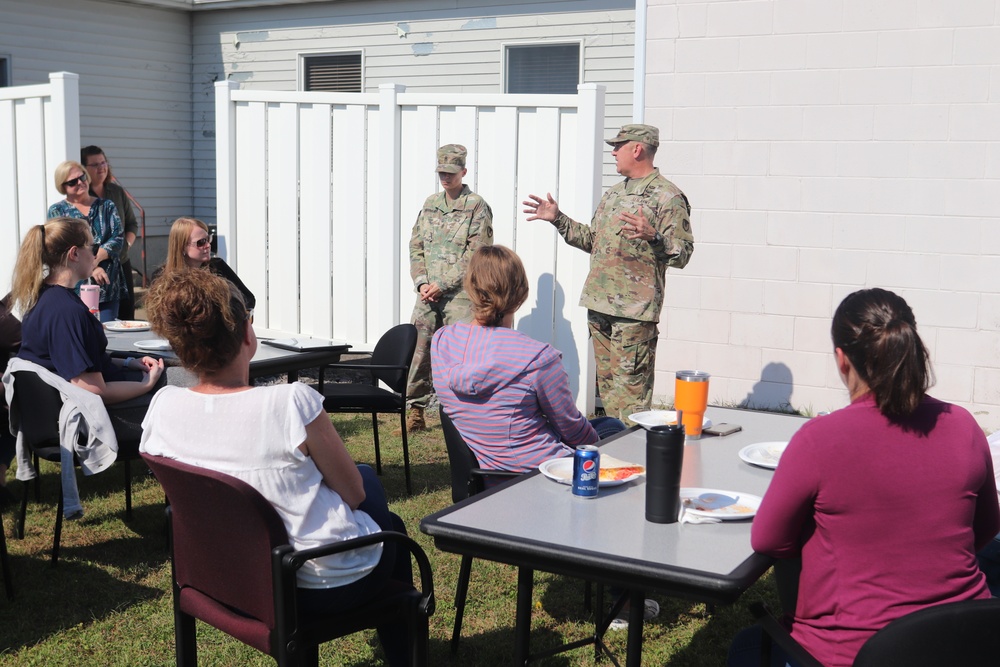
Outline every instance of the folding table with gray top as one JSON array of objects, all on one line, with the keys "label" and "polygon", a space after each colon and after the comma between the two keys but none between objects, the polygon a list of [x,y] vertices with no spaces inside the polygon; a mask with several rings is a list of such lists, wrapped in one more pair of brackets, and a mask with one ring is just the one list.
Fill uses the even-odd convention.
[{"label": "folding table with gray top", "polygon": [[[628,589],[630,607],[627,665],[641,665],[643,601],[646,590],[713,603],[731,603],[767,571],[773,560],[750,549],[750,520],[703,524],[655,524],[644,521],[645,481],[641,478],[619,487],[602,487],[596,499],[574,497],[569,486],[557,483],[536,471],[424,518],[419,526],[441,550],[516,565],[519,569],[514,665],[522,665],[538,656],[529,655],[529,640],[533,570],[541,570]],[[711,407],[705,415],[714,421],[741,424],[743,431],[723,437],[706,436],[685,446],[682,487],[699,487],[763,496],[774,472],[741,461],[738,450],[752,443],[788,440],[807,419],[790,415]],[[645,430],[637,427],[600,443],[601,452],[637,464],[645,464]],[[592,642],[603,647],[599,633],[593,638],[567,645],[573,647]]]},{"label": "folding table with gray top", "polygon": [[[289,382],[296,381],[298,371],[337,363],[342,355],[350,350],[350,344],[344,344],[318,350],[298,351],[283,349],[266,345],[259,338],[257,350],[250,363],[250,378],[287,373]],[[116,332],[106,331],[108,342],[107,352],[115,357],[129,356],[138,357],[147,356],[162,358],[167,365],[179,365],[179,361],[174,353],[167,351],[156,351],[142,350],[136,347],[134,343],[159,338],[152,332],[147,330],[140,332]]]}]

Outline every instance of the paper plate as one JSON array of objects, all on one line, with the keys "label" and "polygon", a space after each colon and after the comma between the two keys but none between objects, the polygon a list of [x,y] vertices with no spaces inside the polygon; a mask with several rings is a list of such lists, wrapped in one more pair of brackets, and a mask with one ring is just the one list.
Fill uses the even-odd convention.
[{"label": "paper plate", "polygon": [[745,462],[752,465],[772,470],[776,468],[781,456],[788,444],[788,441],[770,441],[751,444],[743,448],[739,452],[739,457]]},{"label": "paper plate", "polygon": [[[664,410],[652,410],[631,414],[628,418],[632,421],[639,424],[647,429],[657,426],[667,425],[676,423],[676,412]],[[712,423],[710,419],[706,417],[703,420],[703,428],[709,428]]]},{"label": "paper plate", "polygon": [[139,349],[147,351],[170,351],[171,349],[169,342],[163,339],[150,339],[136,342],[135,341],[134,346]]},{"label": "paper plate", "polygon": [[715,518],[722,520],[742,520],[754,517],[762,501],[762,497],[733,491],[702,488],[686,488],[680,488],[680,497],[686,511],[695,515]]},{"label": "paper plate", "polygon": [[104,323],[105,330],[115,332],[137,332],[148,331],[150,328],[150,323],[147,321],[131,320],[116,320]]},{"label": "paper plate", "polygon": [[[618,468],[633,468],[637,469],[621,479],[603,479],[599,481],[599,487],[609,487],[622,485],[640,477],[645,473],[645,467],[617,459],[608,455],[601,455],[601,470],[603,475],[605,470],[612,470]],[[571,485],[573,474],[573,456],[548,460],[539,466],[540,472],[545,476],[561,484]]]}]

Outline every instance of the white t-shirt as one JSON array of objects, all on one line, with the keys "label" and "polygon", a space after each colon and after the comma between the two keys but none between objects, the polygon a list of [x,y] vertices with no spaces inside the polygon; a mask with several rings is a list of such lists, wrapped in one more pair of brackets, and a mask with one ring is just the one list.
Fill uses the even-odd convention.
[{"label": "white t-shirt", "polygon": [[[325,484],[315,462],[297,448],[307,439],[305,427],[323,413],[322,396],[301,382],[250,389],[232,394],[208,395],[173,386],[164,387],[154,395],[144,421],[140,450],[231,475],[249,484],[271,502],[283,520],[292,545],[297,549],[309,548],[379,532],[380,528],[370,516],[359,510],[352,511],[339,495]],[[298,572],[298,586],[306,588],[334,588],[359,580],[374,568],[381,556],[381,544],[307,562]]]}]

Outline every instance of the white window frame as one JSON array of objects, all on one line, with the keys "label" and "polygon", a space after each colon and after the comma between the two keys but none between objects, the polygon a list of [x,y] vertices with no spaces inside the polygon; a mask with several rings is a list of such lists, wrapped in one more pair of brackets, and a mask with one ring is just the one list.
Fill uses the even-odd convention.
[{"label": "white window frame", "polygon": [[571,39],[567,40],[558,40],[501,42],[501,88],[500,93],[508,93],[508,52],[511,47],[535,47],[558,46],[566,46],[573,45],[577,46],[579,55],[577,78],[577,86],[584,81],[584,47],[583,40],[577,39]]},{"label": "white window frame", "polygon": [[365,70],[365,49],[346,49],[336,50],[322,49],[324,50],[303,51],[297,53],[297,90],[301,91],[305,91],[305,81],[306,61],[308,58],[329,56],[348,55],[357,55],[360,59],[360,92],[364,92],[366,83]]}]

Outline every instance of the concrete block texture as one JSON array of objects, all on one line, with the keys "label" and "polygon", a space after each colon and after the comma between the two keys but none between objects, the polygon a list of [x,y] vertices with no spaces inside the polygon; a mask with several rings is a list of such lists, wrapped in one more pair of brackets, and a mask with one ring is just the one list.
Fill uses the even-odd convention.
[{"label": "concrete block texture", "polygon": [[698,278],[700,282],[700,302],[697,307],[710,310],[719,310],[732,313],[738,312],[742,313],[759,314],[763,312],[763,297],[764,281],[758,280],[730,279],[707,277]]},{"label": "concrete block texture", "polygon": [[[648,68],[674,77],[659,90],[647,91],[648,113],[669,113],[677,153],[668,159],[678,183],[692,198],[697,249],[678,286],[684,309],[729,314],[729,334],[724,340],[683,339],[684,352],[714,373],[711,397],[736,403],[751,395],[818,411],[844,406],[848,400],[833,362],[829,334],[830,316],[843,297],[859,288],[879,286],[898,292],[911,303],[940,375],[934,395],[970,408],[983,426],[1000,429],[1000,5],[996,0],[744,0],[652,0],[653,4],[675,6],[677,37],[660,35],[651,23],[649,38],[673,40],[677,58],[647,63]],[[705,335],[691,314],[669,322],[676,333]],[[672,383],[655,389],[672,397]],[[791,379],[775,379],[783,367]]]},{"label": "concrete block texture", "polygon": [[877,65],[881,67],[937,66],[951,65],[956,31],[950,29],[929,29],[925,30],[889,30],[879,33]]},{"label": "concrete block texture", "polygon": [[806,51],[808,40],[805,35],[761,35],[757,36],[739,38],[739,70],[796,70],[805,68],[806,62]]},{"label": "concrete block texture", "polygon": [[868,251],[860,249],[856,250],[834,247],[832,248],[802,248],[799,252],[800,263],[799,279],[804,281],[829,283],[834,286],[864,286],[867,277]]},{"label": "concrete block texture", "polygon": [[773,4],[773,32],[780,34],[785,33],[806,34],[813,33],[836,32],[842,31],[844,10],[842,0],[776,0]]},{"label": "concrete block texture", "polygon": [[696,244],[709,243],[726,244],[738,246],[753,245],[764,245],[767,241],[767,228],[768,214],[762,211],[707,210],[696,215],[693,213]]},{"label": "concrete block texture", "polygon": [[773,280],[795,280],[797,276],[799,249],[793,248],[766,246],[743,246],[733,251],[732,276],[738,278]]},{"label": "concrete block texture", "polygon": [[731,320],[732,332],[729,342],[735,345],[789,350],[793,349],[794,331],[794,318],[789,316],[782,316],[734,313]]},{"label": "concrete block texture", "polygon": [[833,240],[833,226],[835,215],[809,212],[790,212],[776,211],[767,214],[766,239],[769,245],[796,247],[804,251],[811,248],[831,248]]},{"label": "concrete block texture", "polygon": [[771,33],[773,26],[773,3],[769,0],[744,0],[740,2],[713,3],[707,6],[707,36],[713,36],[758,35]]},{"label": "concrete block texture", "polygon": [[741,141],[792,141],[801,139],[803,131],[803,110],[796,106],[757,106],[738,109],[737,114],[737,138]]},{"label": "concrete block texture", "polygon": [[735,141],[717,141],[703,143],[703,162],[706,174],[727,175],[752,175],[763,176],[769,172],[769,153],[773,145],[767,142]]}]

